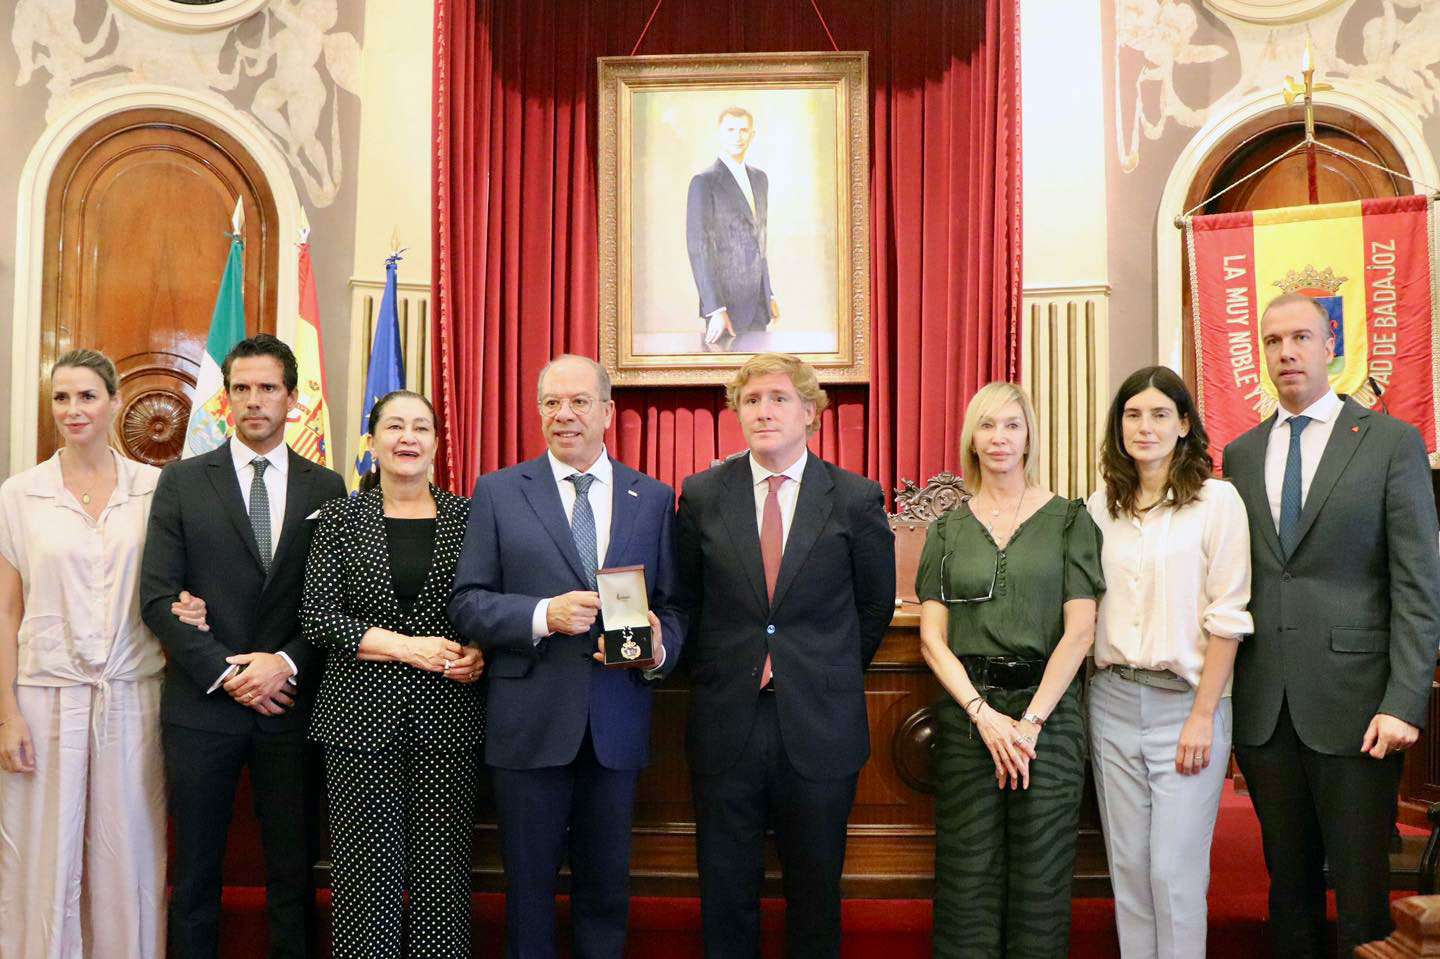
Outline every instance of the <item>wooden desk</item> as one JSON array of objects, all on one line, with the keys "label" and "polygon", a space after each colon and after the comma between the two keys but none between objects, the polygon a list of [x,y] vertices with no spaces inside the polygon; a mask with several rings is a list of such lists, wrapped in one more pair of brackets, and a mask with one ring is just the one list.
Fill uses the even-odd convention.
[{"label": "wooden desk", "polygon": [[[934,833],[929,758],[935,727],[931,707],[943,694],[919,653],[918,608],[909,605],[898,612],[866,678],[872,756],[860,776],[850,826],[842,893],[848,897],[887,898],[929,898],[933,895]],[[690,692],[683,678],[676,676],[656,690],[651,747],[652,763],[640,777],[631,861],[632,894],[698,896],[690,770],[685,760],[684,735]],[[1093,787],[1087,780],[1081,823],[1074,895],[1109,896],[1109,885]],[[476,834],[475,879],[478,888],[503,889],[493,805],[488,794],[482,795]],[[772,845],[767,856],[766,895],[781,895],[779,865]]]}]

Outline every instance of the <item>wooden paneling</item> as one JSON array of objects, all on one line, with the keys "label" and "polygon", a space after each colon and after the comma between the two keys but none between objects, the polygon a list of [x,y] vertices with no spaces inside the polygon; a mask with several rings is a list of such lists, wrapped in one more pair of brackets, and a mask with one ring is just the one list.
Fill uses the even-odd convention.
[{"label": "wooden paneling", "polygon": [[[872,756],[861,773],[850,823],[843,886],[845,896],[880,898],[928,898],[933,894],[934,832],[929,756],[933,731],[929,709],[943,694],[919,653],[918,612],[911,606],[900,610],[866,678]],[[652,764],[642,774],[639,784],[631,862],[632,892],[637,895],[698,895],[690,779],[684,748],[684,726],[690,693],[682,677],[675,677],[656,693],[651,745]],[[1087,783],[1082,813],[1075,896],[1108,895],[1108,881],[1092,786]],[[488,795],[482,795],[474,858],[476,883],[480,888],[503,889],[493,804]],[[781,895],[779,862],[771,842],[766,859],[766,894]]]},{"label": "wooden paneling", "polygon": [[102,350],[115,361],[122,379],[122,406],[111,441],[128,456],[158,465],[178,455],[221,274],[229,249],[230,219],[238,197],[244,200],[245,282],[247,332],[275,331],[279,243],[275,202],[262,173],[242,147],[224,132],[184,113],[154,109],[117,114],[97,123],[70,146],[54,173],[47,193],[45,285],[42,303],[41,357],[42,373],[37,453],[47,458],[59,442],[49,410],[47,373],[56,356],[77,345]]}]

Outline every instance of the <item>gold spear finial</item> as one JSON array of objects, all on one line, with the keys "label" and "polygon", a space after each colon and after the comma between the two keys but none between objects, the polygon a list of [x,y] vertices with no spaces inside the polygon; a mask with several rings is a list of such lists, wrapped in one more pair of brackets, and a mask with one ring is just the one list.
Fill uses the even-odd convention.
[{"label": "gold spear finial", "polygon": [[1287,106],[1292,105],[1298,99],[1302,99],[1305,110],[1305,136],[1307,143],[1315,140],[1314,108],[1313,97],[1314,92],[1333,90],[1333,85],[1326,83],[1318,83],[1314,81],[1314,69],[1310,41],[1307,34],[1302,60],[1301,71],[1304,83],[1298,83],[1291,75],[1286,75],[1282,92]]}]

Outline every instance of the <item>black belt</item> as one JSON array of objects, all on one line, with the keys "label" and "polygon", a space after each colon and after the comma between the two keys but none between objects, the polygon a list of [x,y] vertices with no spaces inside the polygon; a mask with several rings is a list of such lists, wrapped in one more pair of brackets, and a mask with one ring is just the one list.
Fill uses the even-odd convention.
[{"label": "black belt", "polygon": [[991,656],[965,655],[959,657],[973,685],[978,689],[1019,690],[1038,686],[1043,675],[1047,660],[1041,659],[1026,659],[1009,656]]}]

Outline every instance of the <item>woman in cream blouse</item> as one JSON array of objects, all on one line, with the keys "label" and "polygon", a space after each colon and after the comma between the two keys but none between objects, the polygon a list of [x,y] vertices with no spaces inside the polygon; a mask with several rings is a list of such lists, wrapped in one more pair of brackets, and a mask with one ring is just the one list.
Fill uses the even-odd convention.
[{"label": "woman in cream blouse", "polygon": [[1205,957],[1206,909],[1211,841],[1231,746],[1230,680],[1239,640],[1251,632],[1249,527],[1241,498],[1229,483],[1213,478],[1207,436],[1185,383],[1167,367],[1149,367],[1132,374],[1121,386],[1110,407],[1100,464],[1104,485],[1086,504],[1103,537],[1102,564],[1108,589],[1100,603],[1094,651],[1097,670],[1090,685],[1088,706],[1094,772],[1114,892],[1121,951],[1125,959]]},{"label": "woman in cream blouse", "polygon": [[106,444],[118,403],[116,368],[103,354],[77,349],[61,356],[51,373],[51,409],[63,446],[54,456],[0,485],[0,957],[23,959],[57,956],[149,959],[163,955],[165,818],[159,722],[161,647],[139,618],[137,579],[157,469],[123,458]]}]

